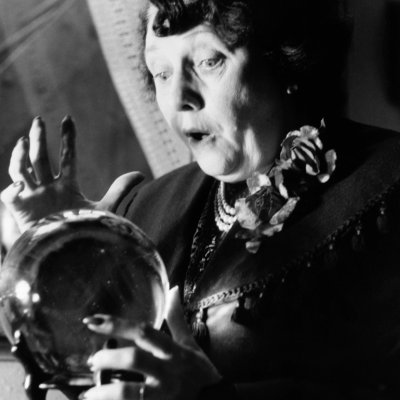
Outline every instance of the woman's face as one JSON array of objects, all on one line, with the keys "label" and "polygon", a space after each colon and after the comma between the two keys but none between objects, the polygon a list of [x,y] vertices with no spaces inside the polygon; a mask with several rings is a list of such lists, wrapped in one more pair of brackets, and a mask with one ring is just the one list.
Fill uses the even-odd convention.
[{"label": "woman's face", "polygon": [[156,37],[151,27],[158,8],[151,6],[149,10],[149,28],[147,33],[145,53],[146,63],[154,79],[158,105],[168,124],[188,145],[200,167],[205,173],[225,182],[238,182],[246,179],[255,171],[266,172],[276,158],[281,140],[285,132],[285,93],[267,67],[252,57],[246,46],[230,51],[209,24],[202,24],[181,34],[164,37]]}]

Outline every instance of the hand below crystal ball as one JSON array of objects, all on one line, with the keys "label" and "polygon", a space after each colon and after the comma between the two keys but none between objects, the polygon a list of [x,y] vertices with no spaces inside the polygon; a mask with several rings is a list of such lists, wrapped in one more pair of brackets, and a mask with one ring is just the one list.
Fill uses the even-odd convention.
[{"label": "hand below crystal ball", "polygon": [[163,320],[168,283],[165,267],[154,246],[141,230],[125,219],[110,213],[91,210],[74,210],[52,215],[42,220],[20,237],[8,254],[1,269],[0,293],[2,325],[8,338],[14,344],[22,335],[28,351],[38,367],[56,383],[68,385],[90,385],[92,375],[87,364],[88,358],[102,347],[107,337],[92,332],[81,322],[85,317],[97,314],[108,314],[140,323],[147,323],[159,329]]}]

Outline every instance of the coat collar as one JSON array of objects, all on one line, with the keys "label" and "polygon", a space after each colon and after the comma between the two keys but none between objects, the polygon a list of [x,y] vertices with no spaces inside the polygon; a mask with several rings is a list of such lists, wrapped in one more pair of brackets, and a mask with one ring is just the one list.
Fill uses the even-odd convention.
[{"label": "coat collar", "polygon": [[236,222],[216,251],[201,279],[192,301],[197,301],[210,295],[252,282],[267,275],[276,272],[295,258],[312,251],[317,245],[323,241],[347,220],[364,209],[375,198],[395,183],[400,178],[400,138],[399,134],[346,121],[332,121],[327,124],[326,139],[323,139],[326,149],[334,148],[338,156],[337,168],[330,182],[326,186],[315,206],[299,217],[295,223],[284,227],[283,231],[265,240],[256,254],[251,254],[246,251],[244,242],[234,237],[240,228]]}]

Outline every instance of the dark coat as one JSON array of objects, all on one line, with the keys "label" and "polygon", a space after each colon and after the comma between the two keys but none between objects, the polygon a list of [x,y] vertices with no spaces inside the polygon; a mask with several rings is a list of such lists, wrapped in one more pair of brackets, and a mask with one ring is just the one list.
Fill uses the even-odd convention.
[{"label": "dark coat", "polygon": [[[335,148],[338,157],[337,168],[330,181],[312,196],[302,201],[281,232],[265,240],[257,254],[247,253],[244,242],[234,237],[240,226],[235,223],[214,254],[196,289],[193,302],[205,307],[209,336],[202,347],[224,377],[236,384],[241,399],[368,399],[399,398],[400,389],[400,134],[347,121],[327,121],[327,131],[322,139],[325,149]],[[168,270],[171,286],[179,285],[182,289],[186,270],[188,266],[193,235],[214,179],[204,175],[195,163],[160,178],[141,190],[130,205],[126,216],[144,230],[156,244]]]}]

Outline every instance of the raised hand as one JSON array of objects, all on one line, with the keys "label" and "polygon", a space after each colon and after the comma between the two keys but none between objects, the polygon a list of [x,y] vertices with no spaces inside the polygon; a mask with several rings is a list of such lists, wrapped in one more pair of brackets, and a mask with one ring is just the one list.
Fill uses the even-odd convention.
[{"label": "raised hand", "polygon": [[62,122],[61,131],[61,148],[59,173],[56,177],[52,171],[47,150],[45,125],[40,116],[34,119],[28,138],[21,138],[17,143],[13,151],[10,163],[9,173],[14,183],[2,192],[1,199],[13,215],[22,233],[40,219],[52,213],[75,208],[94,208],[114,212],[122,200],[136,184],[143,180],[143,175],[137,172],[126,174],[117,179],[100,202],[93,202],[86,198],[80,189],[77,177],[76,150],[75,142],[76,134],[75,125],[71,117],[67,116]]},{"label": "raised hand", "polygon": [[195,342],[184,319],[180,304],[178,290],[171,289],[167,319],[173,338],[148,326],[135,326],[132,322],[105,315],[98,315],[84,319],[90,329],[96,332],[133,341],[134,346],[112,350],[101,350],[92,357],[92,370],[97,371],[105,369],[128,370],[142,373],[146,377],[145,384],[126,382],[118,382],[95,387],[82,394],[80,399],[91,400],[133,400],[137,399],[156,400],[195,400],[202,387],[218,382],[222,377],[211,362]]}]

